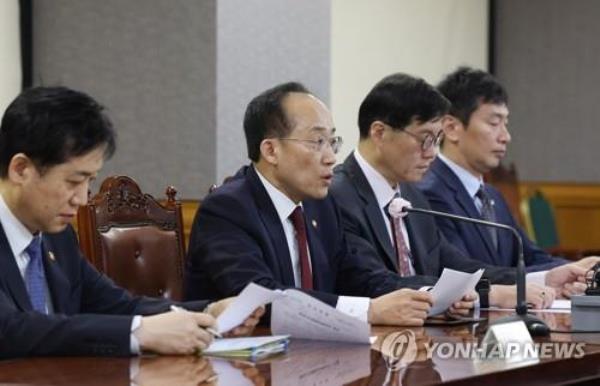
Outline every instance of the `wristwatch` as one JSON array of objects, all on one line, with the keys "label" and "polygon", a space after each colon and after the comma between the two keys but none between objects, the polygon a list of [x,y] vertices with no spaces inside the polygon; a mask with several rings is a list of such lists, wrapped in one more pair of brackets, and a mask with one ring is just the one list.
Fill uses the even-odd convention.
[{"label": "wristwatch", "polygon": [[489,308],[489,301],[490,283],[488,279],[486,279],[482,278],[477,284],[475,288],[479,295],[480,308]]}]

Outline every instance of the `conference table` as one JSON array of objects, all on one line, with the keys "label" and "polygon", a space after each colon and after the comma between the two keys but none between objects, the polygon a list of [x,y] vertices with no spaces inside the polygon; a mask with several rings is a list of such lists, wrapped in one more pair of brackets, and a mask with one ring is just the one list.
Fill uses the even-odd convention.
[{"label": "conference table", "polygon": [[[146,356],[138,358],[37,358],[0,361],[0,385],[21,385],[268,385],[434,385],[438,384],[461,385],[570,385],[588,382],[600,384],[600,333],[552,333],[549,337],[533,338],[537,344],[578,346],[571,357],[558,358],[551,353],[535,360],[508,364],[502,361],[477,360],[459,355],[460,351],[451,352],[452,347],[481,343],[489,324],[507,313],[498,311],[482,311],[480,315],[488,320],[475,323],[404,328],[373,326],[371,335],[378,337],[372,345],[349,344],[300,340],[291,340],[287,353],[254,362],[195,356],[168,357]],[[570,327],[570,313],[537,313],[553,330],[568,331]],[[258,328],[256,334],[269,334],[268,328]],[[404,344],[398,344],[399,340],[404,339]]]}]

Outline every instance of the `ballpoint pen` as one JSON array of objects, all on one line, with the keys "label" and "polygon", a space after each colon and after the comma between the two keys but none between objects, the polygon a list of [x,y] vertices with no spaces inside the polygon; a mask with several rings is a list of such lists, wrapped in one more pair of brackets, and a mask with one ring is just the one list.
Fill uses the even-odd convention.
[{"label": "ballpoint pen", "polygon": [[[218,338],[223,338],[223,337],[219,332],[214,329],[210,327],[205,327],[205,330],[210,333],[213,337]],[[184,309],[175,305],[171,305],[170,307],[171,311],[178,312],[179,312],[188,311]]]}]

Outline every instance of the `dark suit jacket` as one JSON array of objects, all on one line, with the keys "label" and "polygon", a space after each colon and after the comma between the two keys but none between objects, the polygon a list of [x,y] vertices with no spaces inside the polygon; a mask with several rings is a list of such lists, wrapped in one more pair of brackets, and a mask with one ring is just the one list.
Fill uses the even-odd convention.
[{"label": "dark suit jacket", "polygon": [[[80,254],[75,234],[70,227],[58,234],[43,234],[44,269],[55,313],[44,315],[33,311],[26,289],[4,231],[0,225],[0,358],[40,355],[56,355],[125,356],[130,355],[130,332],[133,315],[149,315],[167,311],[172,303],[162,300],[130,296],[126,291],[114,285],[111,280],[94,269]],[[189,309],[202,309],[207,302],[199,302],[185,305]],[[54,256],[55,260],[49,259],[49,251]]]},{"label": "dark suit jacket", "polygon": [[[220,298],[238,294],[248,283],[253,282],[272,289],[291,288],[295,286],[290,256],[284,230],[273,203],[254,169],[250,166],[242,168],[236,176],[208,195],[197,212],[192,229],[187,259],[185,286],[185,299],[210,298]],[[314,281],[312,295],[332,305],[337,304],[337,295],[376,297],[400,287],[418,287],[422,285],[418,280],[401,278],[389,272],[360,245],[349,244],[340,226],[338,208],[330,197],[323,200],[304,200],[303,204]]]},{"label": "dark suit jacket", "polygon": [[[335,168],[334,181],[330,190],[340,207],[344,226],[347,232],[363,240],[363,242],[375,248],[379,257],[389,270],[397,272],[397,259],[394,247],[391,241],[381,212],[374,193],[365,175],[352,154],[342,164]],[[405,218],[410,243],[413,262],[417,275],[424,275],[439,277],[444,267],[466,272],[473,272],[480,268],[485,268],[485,275],[494,283],[502,283],[513,284],[515,279],[515,270],[487,265],[467,257],[447,241],[439,230],[433,217],[414,213]],[[401,196],[412,203],[412,207],[429,209],[428,201],[412,184],[404,183],[400,185]]]},{"label": "dark suit jacket", "polygon": [[[498,248],[494,249],[489,233],[483,226],[440,218],[436,218],[439,227],[449,241],[455,246],[468,255],[487,264],[510,267],[516,266],[517,255],[513,235],[507,231],[498,230]],[[473,218],[481,218],[480,214],[464,186],[456,174],[440,159],[436,159],[428,172],[418,186],[428,199],[432,208],[436,210]],[[501,193],[486,183],[485,188],[493,201],[497,222],[517,228],[523,240],[525,263],[529,272],[549,269],[567,262],[563,259],[550,256],[533,243],[516,223]]]}]

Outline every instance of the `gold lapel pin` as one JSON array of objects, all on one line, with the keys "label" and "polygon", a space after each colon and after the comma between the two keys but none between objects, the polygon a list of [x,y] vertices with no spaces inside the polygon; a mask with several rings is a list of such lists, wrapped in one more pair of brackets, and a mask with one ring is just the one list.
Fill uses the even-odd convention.
[{"label": "gold lapel pin", "polygon": [[48,256],[51,261],[55,261],[56,259],[54,253],[52,251],[48,251]]},{"label": "gold lapel pin", "polygon": [[317,228],[317,224],[318,225],[316,220],[312,220],[312,222],[311,222],[313,227],[316,228]]}]

